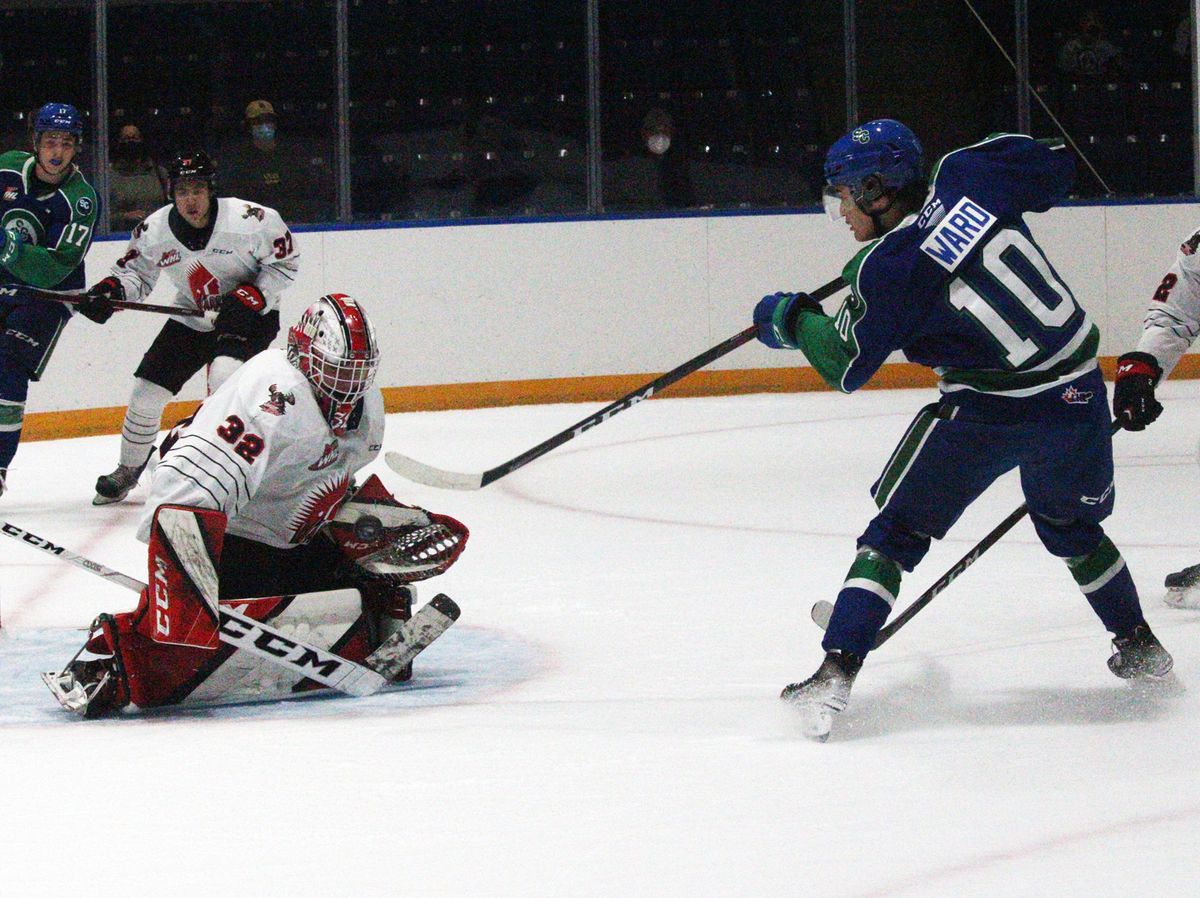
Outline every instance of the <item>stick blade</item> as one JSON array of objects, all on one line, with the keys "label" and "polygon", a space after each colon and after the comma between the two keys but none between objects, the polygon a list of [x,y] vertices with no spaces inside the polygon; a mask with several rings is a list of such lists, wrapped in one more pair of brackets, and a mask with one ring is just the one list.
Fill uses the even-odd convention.
[{"label": "stick blade", "polygon": [[414,482],[443,489],[470,490],[479,490],[483,485],[484,474],[459,473],[430,466],[390,450],[385,455],[385,462],[390,469],[401,476]]}]

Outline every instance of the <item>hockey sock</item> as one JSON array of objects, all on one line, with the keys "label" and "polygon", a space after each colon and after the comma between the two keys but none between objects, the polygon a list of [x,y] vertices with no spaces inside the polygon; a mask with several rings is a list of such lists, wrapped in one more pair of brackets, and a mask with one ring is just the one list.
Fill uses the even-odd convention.
[{"label": "hockey sock", "polygon": [[901,569],[898,564],[875,550],[864,546],[859,551],[838,594],[822,646],[827,651],[851,652],[862,658],[873,648],[878,632],[885,622],[895,602],[901,579]]},{"label": "hockey sock", "polygon": [[7,468],[15,455],[20,440],[25,406],[28,390],[28,380],[23,370],[18,370],[11,359],[0,358],[0,468]]},{"label": "hockey sock", "polygon": [[135,378],[135,384],[123,423],[120,456],[120,464],[132,468],[138,468],[146,462],[156,441],[163,412],[173,394],[166,388],[141,378]]},{"label": "hockey sock", "polygon": [[1099,546],[1089,554],[1066,559],[1069,569],[1091,606],[1106,628],[1115,635],[1126,635],[1144,620],[1135,584],[1119,551],[1108,537],[1104,535]]}]

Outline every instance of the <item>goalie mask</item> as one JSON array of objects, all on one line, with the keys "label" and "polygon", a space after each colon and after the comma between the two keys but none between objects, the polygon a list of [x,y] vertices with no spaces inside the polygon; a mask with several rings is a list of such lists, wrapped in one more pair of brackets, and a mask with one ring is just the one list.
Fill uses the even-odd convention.
[{"label": "goalie mask", "polygon": [[379,353],[374,329],[361,306],[346,294],[331,294],[322,297],[305,310],[297,324],[289,329],[287,354],[290,362],[302,372],[311,385],[327,422],[336,435],[344,435],[355,407],[373,383],[379,363]]}]

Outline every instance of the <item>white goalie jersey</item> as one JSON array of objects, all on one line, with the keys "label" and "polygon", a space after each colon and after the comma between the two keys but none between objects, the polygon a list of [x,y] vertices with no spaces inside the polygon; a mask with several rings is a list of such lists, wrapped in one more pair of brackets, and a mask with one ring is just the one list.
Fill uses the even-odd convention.
[{"label": "white goalie jersey", "polygon": [[343,503],[353,474],[379,455],[385,423],[382,394],[374,387],[363,397],[361,418],[341,438],[332,432],[305,377],[290,364],[283,349],[269,349],[251,358],[203,403],[192,419],[176,429],[164,444],[165,451],[153,473],[145,514],[137,538],[148,541],[154,510],[165,503],[221,510],[229,518],[226,532],[282,549],[306,543]]},{"label": "white goalie jersey", "polygon": [[1181,244],[1175,261],[1154,293],[1144,320],[1144,328],[1136,349],[1153,355],[1163,370],[1163,380],[1169,375],[1183,355],[1200,333],[1200,231],[1196,231]]},{"label": "white goalie jersey", "polygon": [[210,314],[173,319],[199,331],[211,331],[220,298],[242,283],[255,284],[266,302],[262,314],[277,308],[282,293],[297,277],[299,257],[290,231],[276,210],[233,197],[214,198],[216,212],[212,232],[204,248],[192,251],[173,234],[169,221],[174,205],[164,206],[150,215],[133,230],[128,247],[109,273],[121,281],[128,301],[139,302],[148,297],[164,272],[175,289],[169,303],[182,309],[197,310]]}]

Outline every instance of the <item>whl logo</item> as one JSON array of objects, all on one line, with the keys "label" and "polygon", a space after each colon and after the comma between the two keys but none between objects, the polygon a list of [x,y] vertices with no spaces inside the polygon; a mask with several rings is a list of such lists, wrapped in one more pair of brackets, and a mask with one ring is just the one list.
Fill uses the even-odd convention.
[{"label": "whl logo", "polygon": [[1063,390],[1062,399],[1069,404],[1078,404],[1082,405],[1090,402],[1094,395],[1094,391],[1082,391],[1072,385]]}]

